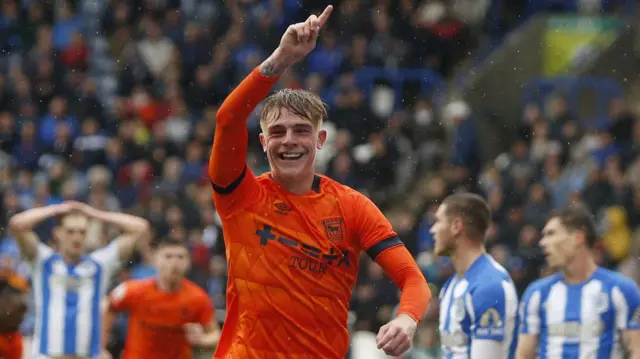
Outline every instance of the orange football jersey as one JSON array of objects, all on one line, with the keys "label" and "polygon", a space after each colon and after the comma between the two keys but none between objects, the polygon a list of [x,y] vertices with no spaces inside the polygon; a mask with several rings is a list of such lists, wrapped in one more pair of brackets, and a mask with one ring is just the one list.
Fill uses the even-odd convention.
[{"label": "orange football jersey", "polygon": [[385,249],[401,244],[390,224],[374,204],[363,195],[324,176],[315,176],[312,194],[301,196],[290,194],[267,174],[256,178],[247,167],[234,188],[221,189],[214,185],[214,200],[222,219],[227,252],[229,275],[227,298],[227,317],[215,358],[344,358],[349,346],[347,314],[352,291],[356,283],[360,251],[366,250],[373,259]]},{"label": "orange football jersey", "polygon": [[206,292],[195,284],[185,279],[180,290],[175,292],[167,292],[159,289],[154,278],[140,280],[130,280],[123,283],[113,290],[109,297],[110,308],[117,311],[127,311],[129,315],[127,336],[123,359],[165,358],[170,359],[188,359],[192,357],[192,348],[185,336],[184,325],[188,323],[198,323],[204,326],[213,319],[213,310],[211,302]]},{"label": "orange football jersey", "polygon": [[11,313],[0,313],[0,319],[5,322],[0,322],[0,353],[0,359],[21,359],[23,350],[22,336],[18,330],[21,323],[27,310],[26,295],[29,289],[29,285],[26,279],[19,275],[11,271],[0,270],[0,301],[4,301],[11,302],[14,306],[10,307]]}]

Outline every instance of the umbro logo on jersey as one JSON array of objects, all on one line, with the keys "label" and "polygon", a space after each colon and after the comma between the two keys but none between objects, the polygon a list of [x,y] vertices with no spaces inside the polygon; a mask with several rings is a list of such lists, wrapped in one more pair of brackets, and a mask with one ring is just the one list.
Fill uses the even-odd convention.
[{"label": "umbro logo on jersey", "polygon": [[278,202],[274,204],[275,210],[275,211],[277,214],[286,215],[291,209],[288,205],[282,202]]}]

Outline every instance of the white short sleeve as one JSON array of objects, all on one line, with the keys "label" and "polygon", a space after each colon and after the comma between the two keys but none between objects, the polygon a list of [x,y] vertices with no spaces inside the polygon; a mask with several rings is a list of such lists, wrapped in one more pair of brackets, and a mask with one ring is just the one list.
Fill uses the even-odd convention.
[{"label": "white short sleeve", "polygon": [[479,339],[477,340],[473,340],[471,346],[471,352],[470,359],[491,359],[504,357],[503,343],[499,341],[487,339]]},{"label": "white short sleeve", "polygon": [[107,246],[103,248],[96,250],[90,254],[90,257],[102,266],[108,274],[108,275],[112,275],[115,271],[119,270],[121,266],[121,262],[119,256],[119,244],[117,240]]},{"label": "white short sleeve", "polygon": [[45,244],[40,241],[37,246],[36,251],[34,258],[30,261],[30,265],[32,270],[40,265],[48,259],[55,254],[54,250]]}]

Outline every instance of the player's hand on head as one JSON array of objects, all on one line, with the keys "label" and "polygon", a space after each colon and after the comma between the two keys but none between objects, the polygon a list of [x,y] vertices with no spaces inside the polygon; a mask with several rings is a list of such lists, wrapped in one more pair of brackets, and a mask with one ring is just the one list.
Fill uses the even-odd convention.
[{"label": "player's hand on head", "polygon": [[76,210],[81,212],[91,217],[95,216],[97,210],[89,205],[85,203],[77,201],[68,201],[64,203],[70,206],[71,210]]},{"label": "player's hand on head", "polygon": [[315,47],[320,30],[324,27],[329,17],[333,10],[333,6],[329,4],[319,16],[313,15],[309,16],[305,22],[290,25],[287,29],[281,40],[279,47],[280,52],[294,63],[299,61],[311,52]]},{"label": "player's hand on head", "polygon": [[412,318],[405,314],[401,314],[390,322],[380,328],[379,332],[376,338],[378,349],[382,349],[386,355],[393,356],[400,356],[410,349],[412,345],[413,338],[417,328],[417,323]]}]

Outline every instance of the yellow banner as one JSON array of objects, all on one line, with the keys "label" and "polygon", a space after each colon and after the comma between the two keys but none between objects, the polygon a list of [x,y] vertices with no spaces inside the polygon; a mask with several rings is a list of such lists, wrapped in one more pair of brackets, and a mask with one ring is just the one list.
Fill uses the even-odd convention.
[{"label": "yellow banner", "polygon": [[584,62],[590,59],[600,51],[611,45],[622,25],[620,21],[611,18],[593,17],[570,17],[563,16],[550,18],[544,38],[544,49],[543,73],[547,76],[557,76],[562,75]]}]

